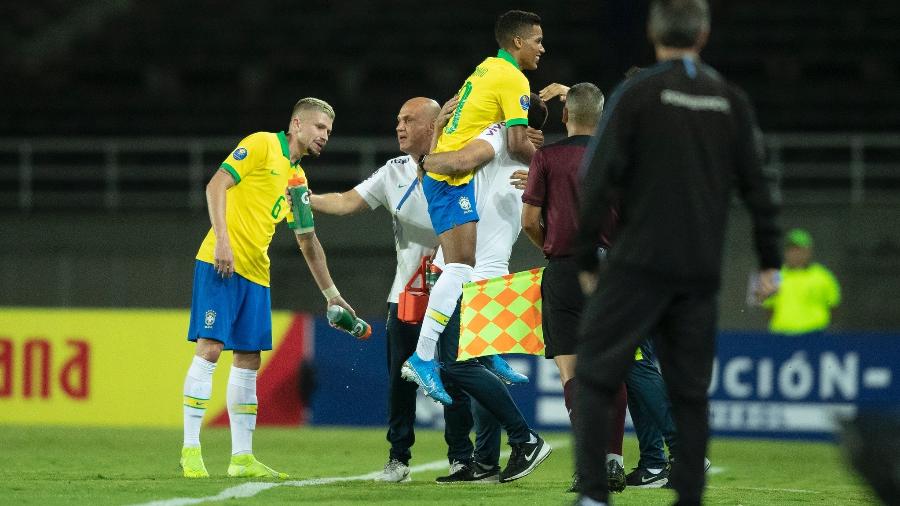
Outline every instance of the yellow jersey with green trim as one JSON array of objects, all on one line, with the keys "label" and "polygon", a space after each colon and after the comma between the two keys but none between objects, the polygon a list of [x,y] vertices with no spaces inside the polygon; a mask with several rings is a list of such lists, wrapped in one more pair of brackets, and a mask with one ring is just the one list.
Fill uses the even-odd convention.
[{"label": "yellow jersey with green trim", "polygon": [[[447,125],[442,132],[434,152],[438,153],[459,150],[483,132],[486,127],[505,120],[507,128],[516,125],[527,125],[530,102],[530,92],[529,83],[511,54],[501,49],[496,57],[486,58],[468,78],[458,92],[459,102]],[[454,176],[428,173],[431,178],[456,186],[467,183],[473,178],[474,170],[466,174]]]},{"label": "yellow jersey with green trim", "polygon": [[[291,164],[287,138],[284,133],[257,132],[241,140],[237,148],[220,164],[220,169],[228,172],[237,183],[226,191],[226,223],[235,261],[235,272],[251,281],[267,287],[270,285],[270,262],[268,250],[277,224],[287,217],[288,225],[293,228],[293,216],[286,202],[285,191],[290,177],[300,176],[305,177],[305,173],[298,163]],[[216,239],[211,227],[200,247],[196,259],[213,264]]]}]

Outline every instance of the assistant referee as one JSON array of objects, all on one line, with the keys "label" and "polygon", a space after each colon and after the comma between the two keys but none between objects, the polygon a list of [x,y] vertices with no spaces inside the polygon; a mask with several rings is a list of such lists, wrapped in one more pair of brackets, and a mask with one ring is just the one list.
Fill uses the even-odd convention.
[{"label": "assistant referee", "polygon": [[614,198],[619,202],[620,222],[600,289],[589,298],[581,323],[576,376],[580,379],[576,405],[580,415],[576,421],[577,465],[582,494],[580,504],[605,504],[608,498],[604,448],[610,432],[609,405],[625,375],[641,336],[654,332],[663,374],[669,389],[675,422],[682,440],[670,478],[682,505],[700,504],[704,482],[704,458],[708,437],[708,388],[712,370],[723,243],[732,188],[736,185],[752,216],[761,273],[761,297],[775,291],[775,276],[781,263],[777,209],[762,171],[755,118],[746,95],[698,59],[709,34],[709,11],[705,0],[653,0],[647,30],[659,62],[621,84],[613,93],[586,157],[585,188],[575,249],[583,287],[591,293],[596,285],[596,237]]}]

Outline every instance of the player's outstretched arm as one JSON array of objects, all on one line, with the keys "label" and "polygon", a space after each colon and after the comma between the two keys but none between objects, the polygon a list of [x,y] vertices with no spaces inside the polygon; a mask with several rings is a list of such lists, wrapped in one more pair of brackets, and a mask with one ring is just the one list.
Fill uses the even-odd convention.
[{"label": "player's outstretched arm", "polygon": [[314,231],[306,234],[300,234],[296,235],[298,245],[310,271],[317,285],[327,300],[327,306],[335,304],[343,307],[349,311],[355,316],[355,312],[351,306],[341,297],[332,280],[327,264],[325,253]]},{"label": "player's outstretched arm", "polygon": [[491,144],[483,140],[475,139],[459,150],[432,154],[427,156],[424,163],[424,170],[435,174],[454,175],[465,174],[477,169],[486,163],[492,160],[495,155],[494,149]]},{"label": "player's outstretched arm", "polygon": [[526,126],[522,125],[516,125],[508,128],[508,149],[511,157],[518,161],[527,165],[530,164],[532,158],[536,150],[534,145],[529,138]]},{"label": "player's outstretched arm", "polygon": [[212,177],[206,187],[206,197],[211,224],[216,238],[216,244],[214,252],[215,271],[225,278],[230,277],[234,272],[234,258],[227,227],[226,215],[227,197],[227,190],[236,184],[233,176],[224,170],[220,169]]},{"label": "player's outstretched arm", "polygon": [[370,208],[366,202],[362,197],[354,188],[344,193],[330,193],[322,195],[310,194],[310,204],[313,211],[333,215],[346,215],[361,212]]},{"label": "player's outstretched arm", "polygon": [[553,98],[558,96],[561,102],[565,102],[570,87],[559,83],[553,83],[540,90],[539,95],[542,101],[546,102]]}]

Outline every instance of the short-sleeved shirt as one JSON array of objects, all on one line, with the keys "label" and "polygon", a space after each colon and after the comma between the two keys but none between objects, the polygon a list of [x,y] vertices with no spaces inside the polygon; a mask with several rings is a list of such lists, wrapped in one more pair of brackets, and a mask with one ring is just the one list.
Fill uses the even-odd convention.
[{"label": "short-sleeved shirt", "polygon": [[[305,173],[298,163],[291,163],[288,143],[284,132],[275,133],[257,132],[241,140],[237,147],[221,164],[220,168],[231,174],[236,184],[226,191],[226,223],[235,261],[235,272],[255,283],[268,287],[270,283],[270,262],[268,251],[277,223],[291,215],[286,204],[285,191],[289,179],[296,176],[305,177]],[[197,260],[213,263],[216,241],[214,231],[210,228],[196,256]]]},{"label": "short-sleeved shirt", "polygon": [[[545,229],[544,243],[542,249],[546,257],[551,258],[565,257],[572,255],[572,243],[578,228],[578,216],[580,197],[579,169],[586,149],[592,137],[587,135],[575,135],[545,146],[537,150],[530,165],[528,181],[522,199],[524,203],[540,208]],[[610,214],[609,222],[601,230],[598,246],[609,247],[617,215],[615,211]]]},{"label": "short-sleeved shirt", "polygon": [[[496,123],[483,131],[476,139],[490,143],[495,153],[494,158],[475,173],[474,180],[476,199],[476,206],[480,219],[477,225],[477,236],[474,275],[475,280],[491,278],[504,275],[509,273],[509,260],[512,250],[521,230],[522,192],[510,184],[510,176],[517,170],[528,170],[527,166],[509,156],[507,145],[507,130],[502,123]],[[444,265],[440,252],[435,261],[438,266]]]},{"label": "short-sleeved shirt", "polygon": [[[436,153],[459,150],[493,124],[504,121],[507,127],[518,125],[527,125],[527,116],[530,103],[530,90],[528,81],[511,54],[501,49],[496,57],[489,57],[479,64],[458,92],[459,102],[453,114],[443,132],[434,151]],[[466,174],[453,176],[429,173],[429,176],[438,181],[444,181],[453,186],[464,184],[472,179],[474,170]]]},{"label": "short-sleeved shirt", "polygon": [[394,280],[388,298],[388,302],[397,303],[401,292],[420,264],[422,256],[431,255],[438,243],[427,210],[427,203],[417,177],[417,166],[410,156],[401,156],[390,160],[354,188],[373,210],[382,205],[392,216],[397,263]]},{"label": "short-sleeved shirt", "polygon": [[821,264],[813,263],[806,268],[792,269],[784,266],[781,270],[781,283],[777,293],[764,301],[763,305],[773,311],[769,331],[787,334],[797,334],[824,330],[830,323],[831,309],[840,303],[840,286],[830,271]]}]

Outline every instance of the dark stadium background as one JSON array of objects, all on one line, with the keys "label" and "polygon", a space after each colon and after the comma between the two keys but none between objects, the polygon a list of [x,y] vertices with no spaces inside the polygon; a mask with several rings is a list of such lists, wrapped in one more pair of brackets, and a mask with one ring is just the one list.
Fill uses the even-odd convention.
[{"label": "dark stadium background", "polygon": [[[593,81],[608,94],[629,66],[651,64],[652,54],[644,36],[645,1],[485,2],[335,2],[91,1],[33,0],[0,6],[0,63],[0,288],[0,306],[83,307],[189,307],[192,259],[208,225],[201,186],[240,138],[254,131],[284,129],[292,103],[307,95],[332,102],[337,112],[333,137],[321,159],[304,161],[314,192],[346,190],[397,152],[393,137],[396,112],[405,99],[422,94],[442,100],[452,95],[476,63],[497,51],[492,34],[494,17],[511,7],[541,14],[547,51],[538,70],[529,74],[533,90],[554,82]],[[835,315],[835,328],[846,330],[896,330],[900,325],[900,161],[900,3],[891,0],[794,2],[774,0],[712,1],[713,31],[703,58],[749,92],[767,137],[767,165],[781,180],[784,225],[808,227],[816,239],[818,258],[835,272],[844,287],[844,303]],[[394,268],[391,229],[385,212],[340,219],[317,217],[318,230],[339,288],[361,314],[381,316]],[[763,329],[764,317],[743,304],[747,276],[754,266],[748,219],[736,205],[728,238],[721,322],[725,329]],[[273,303],[276,308],[322,313],[322,301],[285,227],[272,245]],[[543,260],[523,238],[513,258],[513,269],[532,267]],[[552,103],[547,138],[562,137],[559,103]]]}]

